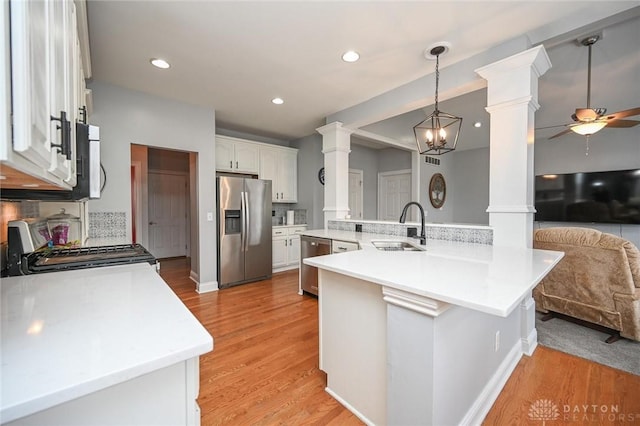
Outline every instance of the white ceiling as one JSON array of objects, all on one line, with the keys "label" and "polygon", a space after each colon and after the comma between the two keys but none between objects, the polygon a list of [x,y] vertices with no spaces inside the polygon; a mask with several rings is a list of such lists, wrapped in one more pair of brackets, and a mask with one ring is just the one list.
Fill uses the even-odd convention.
[{"label": "white ceiling", "polygon": [[[637,16],[638,2],[540,1],[489,2],[371,1],[130,1],[106,1],[88,0],[88,13],[93,79],[188,103],[215,109],[217,127],[269,137],[290,140],[313,134],[324,122],[325,117],[433,72],[434,64],[422,57],[425,47],[444,39],[452,44],[451,52],[441,58],[442,73],[447,66],[526,33],[534,43],[557,39],[560,34],[623,12]],[[586,75],[580,77],[574,91],[575,73],[586,71],[586,49],[565,43],[549,50],[554,69],[561,70],[556,78],[540,84],[540,95],[553,103],[554,107],[542,106],[537,124],[541,126],[567,121],[575,108],[586,102]],[[449,102],[442,102],[441,109],[465,117],[465,126],[484,114],[483,105],[465,110],[472,102],[454,99]],[[601,49],[594,47],[594,79],[608,85],[612,78],[598,76],[598,67],[603,70],[619,59],[619,52]],[[593,88],[594,106],[606,106],[612,111],[638,106],[615,102]],[[638,71],[629,73],[629,66],[638,68],[638,50],[635,46],[635,63],[617,62],[614,75],[631,75],[631,83],[638,87]],[[339,58],[347,49],[355,49],[362,55],[359,62],[350,65]],[[148,64],[151,57],[161,57],[173,64],[169,70],[159,70]],[[286,100],[283,106],[272,105],[269,100],[277,96]],[[476,101],[487,96],[481,91],[472,95]],[[638,30],[630,33],[638,46]],[[616,79],[623,91],[630,86]],[[550,111],[555,108],[562,113],[559,117]],[[403,135],[388,135],[402,139]]]}]

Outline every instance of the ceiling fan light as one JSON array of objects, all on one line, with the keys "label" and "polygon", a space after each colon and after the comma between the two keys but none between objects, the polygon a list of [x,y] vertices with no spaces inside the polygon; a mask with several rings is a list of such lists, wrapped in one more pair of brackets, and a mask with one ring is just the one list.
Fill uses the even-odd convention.
[{"label": "ceiling fan light", "polygon": [[576,133],[581,135],[586,136],[594,134],[606,126],[607,123],[604,121],[596,121],[594,122],[590,122],[576,125],[569,128]]}]

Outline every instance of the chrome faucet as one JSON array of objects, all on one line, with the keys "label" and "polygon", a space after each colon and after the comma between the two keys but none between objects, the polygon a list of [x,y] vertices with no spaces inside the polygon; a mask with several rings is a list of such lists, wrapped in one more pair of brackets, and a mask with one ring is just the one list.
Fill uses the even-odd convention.
[{"label": "chrome faucet", "polygon": [[426,245],[425,225],[425,221],[424,217],[425,215],[423,207],[417,202],[411,201],[406,204],[403,209],[399,221],[401,223],[405,223],[408,208],[412,205],[416,205],[419,208],[421,217],[421,224],[420,245]]}]

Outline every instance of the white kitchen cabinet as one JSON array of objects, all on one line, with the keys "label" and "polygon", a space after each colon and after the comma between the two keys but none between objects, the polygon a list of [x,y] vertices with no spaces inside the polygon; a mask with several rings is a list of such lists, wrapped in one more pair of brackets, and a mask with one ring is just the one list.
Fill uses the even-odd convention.
[{"label": "white kitchen cabinet", "polygon": [[223,171],[240,173],[259,174],[259,145],[253,142],[247,141],[240,139],[218,135],[216,137],[216,171]]},{"label": "white kitchen cabinet", "polygon": [[298,268],[300,257],[300,234],[308,229],[306,225],[295,225],[293,226],[282,226],[274,227],[272,231],[273,261],[273,272],[278,272],[286,270]]},{"label": "white kitchen cabinet", "polygon": [[272,180],[272,202],[279,203],[290,203],[297,202],[297,149],[282,147],[275,147],[262,145],[260,149],[260,171],[259,175],[260,179]]},{"label": "white kitchen cabinet", "polygon": [[289,235],[288,256],[288,262],[293,266],[299,267],[298,266],[300,258],[300,235]]},{"label": "white kitchen cabinet", "polygon": [[[75,6],[73,2],[65,1],[51,1],[50,8],[51,52],[50,57],[50,115],[66,121],[63,126],[60,121],[50,120],[51,158],[51,163],[49,170],[57,177],[67,182],[71,179],[75,179],[75,135],[76,109],[75,86],[74,87],[77,62],[74,57],[77,38],[75,19]],[[70,137],[69,145],[73,147],[67,156],[62,147],[64,137]],[[62,135],[66,130],[67,136]]]},{"label": "white kitchen cabinet", "polygon": [[288,266],[288,253],[287,236],[283,237],[274,237],[272,240],[272,267],[274,271],[277,269],[282,268]]},{"label": "white kitchen cabinet", "polygon": [[[3,35],[1,60],[5,69],[11,69],[10,79],[5,76],[3,83],[6,89],[8,84],[13,113],[11,129],[3,133],[3,137],[0,141],[0,160],[2,164],[58,188],[69,189],[75,184],[75,120],[77,116],[75,90],[75,85],[81,62],[76,59],[77,31],[74,0],[54,0],[28,1],[12,0],[2,4],[2,17],[0,25]],[[63,149],[61,145],[63,130],[69,146]],[[4,181],[2,186],[11,187],[19,182]],[[66,115],[64,123],[51,118],[59,118]]]}]

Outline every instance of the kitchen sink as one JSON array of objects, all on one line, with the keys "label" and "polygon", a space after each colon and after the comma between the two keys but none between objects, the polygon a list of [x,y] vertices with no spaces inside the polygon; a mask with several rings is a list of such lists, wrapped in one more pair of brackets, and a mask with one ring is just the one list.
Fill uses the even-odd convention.
[{"label": "kitchen sink", "polygon": [[424,251],[427,249],[417,246],[405,241],[372,241],[372,243],[378,250],[389,251]]}]

